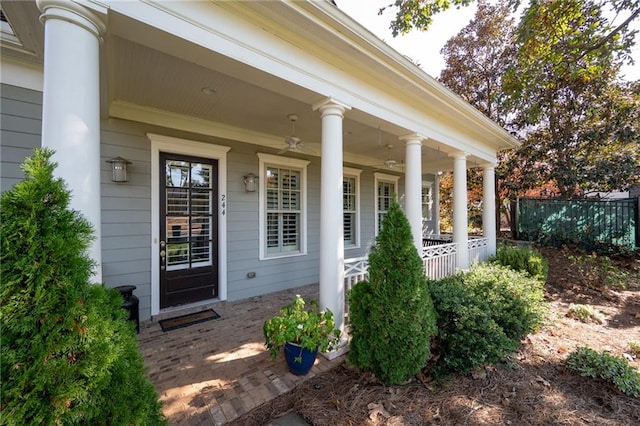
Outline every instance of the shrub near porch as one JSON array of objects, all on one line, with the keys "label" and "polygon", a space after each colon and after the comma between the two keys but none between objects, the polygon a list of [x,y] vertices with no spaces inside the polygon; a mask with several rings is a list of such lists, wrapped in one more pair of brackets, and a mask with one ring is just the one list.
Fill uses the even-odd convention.
[{"label": "shrub near porch", "polygon": [[351,333],[352,337],[349,361],[360,369],[373,372],[378,379],[387,384],[398,384],[407,381],[420,371],[430,356],[430,337],[435,334],[435,313],[429,292],[421,258],[413,242],[410,226],[398,203],[394,202],[390,208],[369,257],[369,279],[355,285],[349,295]]},{"label": "shrub near porch", "polygon": [[438,350],[441,356],[435,368],[436,376],[450,371],[468,372],[488,363],[496,363],[502,361],[520,345],[520,340],[527,334],[536,330],[543,324],[546,310],[543,291],[543,281],[534,278],[505,266],[484,264],[475,266],[469,271],[437,281],[431,282],[429,287],[438,316],[438,332],[437,336]]},{"label": "shrub near porch", "polygon": [[145,373],[142,359],[137,350],[137,342],[133,323],[126,321],[120,294],[99,284],[90,284],[92,263],[86,253],[93,232],[88,221],[69,208],[70,194],[62,180],[53,177],[54,163],[49,162],[53,151],[39,149],[22,165],[27,179],[0,196],[1,274],[0,309],[1,390],[0,425],[64,424],[159,425],[166,424],[156,392]]}]

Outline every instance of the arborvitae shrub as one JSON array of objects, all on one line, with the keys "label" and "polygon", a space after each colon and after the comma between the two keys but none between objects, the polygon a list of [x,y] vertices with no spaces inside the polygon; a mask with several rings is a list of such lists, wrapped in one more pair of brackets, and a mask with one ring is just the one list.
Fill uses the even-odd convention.
[{"label": "arborvitae shrub", "polygon": [[126,311],[121,308],[122,298],[118,292],[90,282],[92,263],[85,253],[92,239],[91,225],[79,213],[68,209],[70,196],[63,181],[53,177],[54,164],[50,162],[52,151],[37,149],[33,157],[26,160],[23,167],[27,179],[0,197],[1,280],[0,318],[2,330],[0,338],[1,370],[1,420],[5,425],[50,424],[73,424],[154,425],[167,423],[161,413],[157,393],[146,376],[142,359],[137,350],[137,341],[133,324],[125,319]]},{"label": "arborvitae shrub", "polygon": [[369,255],[369,279],[355,285],[349,295],[351,333],[352,337],[349,359],[352,364],[361,369],[373,372],[378,379],[387,384],[397,384],[405,382],[421,370],[430,356],[430,337],[435,334],[435,313],[429,292],[421,258],[414,245],[409,224],[398,204],[394,202],[382,224],[382,228]]},{"label": "arborvitae shrub", "polygon": [[544,282],[547,278],[548,264],[547,260],[536,249],[519,247],[504,245],[499,245],[495,256],[490,259],[491,262],[499,264],[527,274],[531,277],[538,279]]},{"label": "arborvitae shrub", "polygon": [[540,327],[544,320],[546,309],[544,302],[542,282],[509,268],[496,265],[476,265],[469,271],[437,281],[431,282],[429,287],[438,318],[438,330],[437,339],[440,355],[439,362],[435,369],[437,376],[452,371],[468,372],[488,363],[496,363],[504,360],[506,356],[517,348],[522,337]]}]

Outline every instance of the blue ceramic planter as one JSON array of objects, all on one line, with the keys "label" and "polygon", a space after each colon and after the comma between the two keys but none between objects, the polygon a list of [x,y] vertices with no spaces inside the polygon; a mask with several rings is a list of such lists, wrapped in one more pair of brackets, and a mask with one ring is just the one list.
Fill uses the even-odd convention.
[{"label": "blue ceramic planter", "polygon": [[317,347],[315,351],[310,351],[294,343],[285,343],[284,347],[285,359],[292,374],[297,375],[305,375],[310,371],[314,364],[317,354]]}]

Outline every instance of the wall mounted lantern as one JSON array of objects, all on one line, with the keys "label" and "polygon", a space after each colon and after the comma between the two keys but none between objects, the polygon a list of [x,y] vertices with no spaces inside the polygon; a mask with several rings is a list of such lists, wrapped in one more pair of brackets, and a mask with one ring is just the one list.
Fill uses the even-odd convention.
[{"label": "wall mounted lantern", "polygon": [[127,167],[131,162],[123,158],[118,156],[110,159],[105,162],[111,163],[112,167],[112,182],[128,182],[127,171]]},{"label": "wall mounted lantern", "polygon": [[257,189],[258,176],[252,173],[248,173],[250,174],[245,175],[243,180],[245,187],[246,192],[255,192]]}]

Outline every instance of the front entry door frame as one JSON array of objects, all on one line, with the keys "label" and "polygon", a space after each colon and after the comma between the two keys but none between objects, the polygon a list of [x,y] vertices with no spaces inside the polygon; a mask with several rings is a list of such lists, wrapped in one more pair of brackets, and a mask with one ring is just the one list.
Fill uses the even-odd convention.
[{"label": "front entry door frame", "polygon": [[227,192],[226,188],[227,164],[226,158],[229,147],[162,135],[148,133],[147,137],[151,140],[151,209],[152,213],[151,222],[151,315],[156,315],[160,313],[160,260],[159,256],[160,216],[159,206],[160,202],[160,167],[159,160],[161,152],[214,159],[218,161],[218,226],[219,232],[217,249],[219,266],[218,270],[219,300],[227,300],[227,225],[226,221],[227,203]]}]

